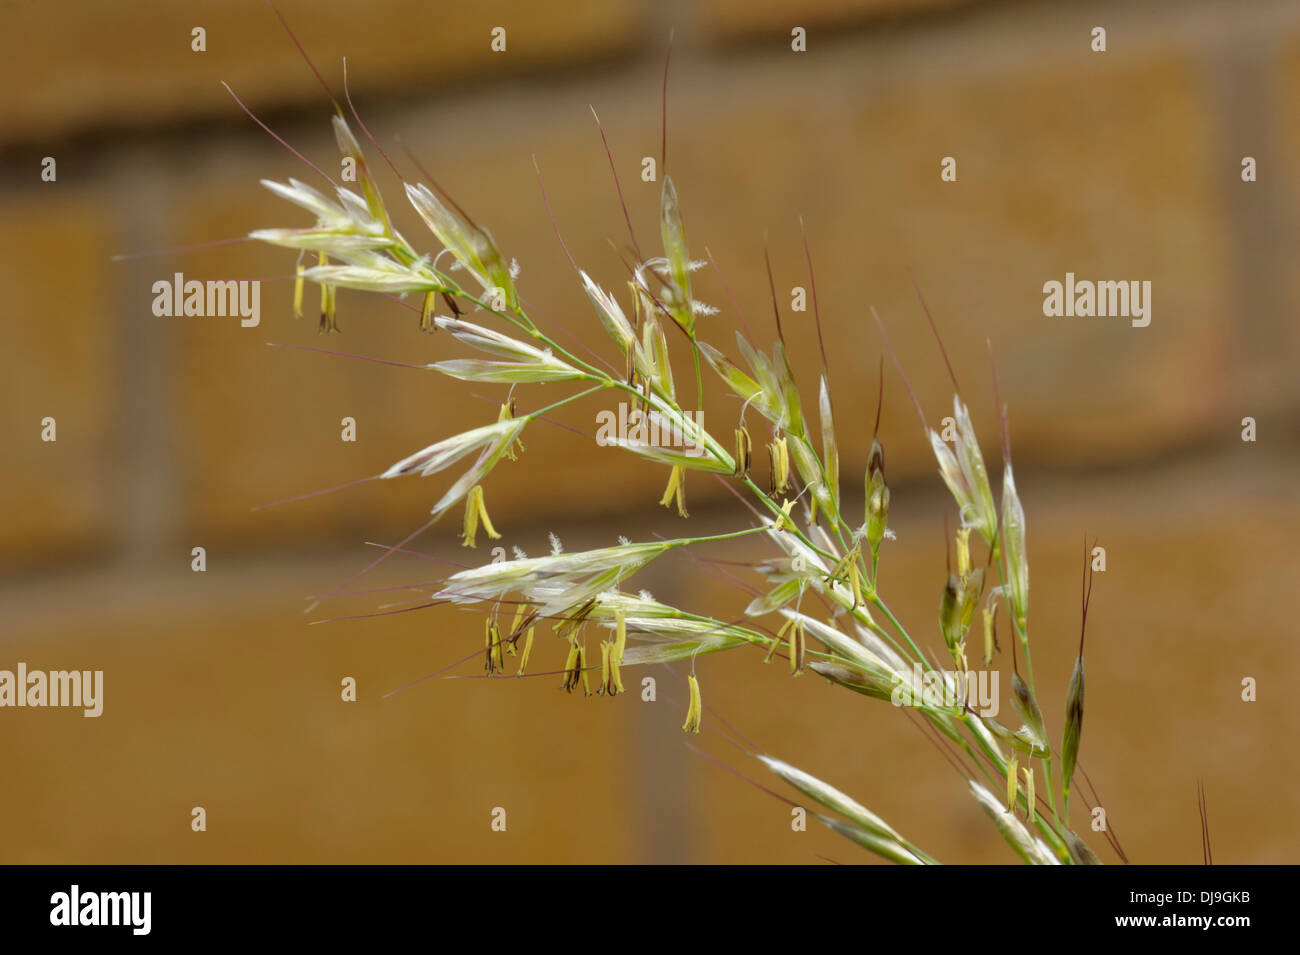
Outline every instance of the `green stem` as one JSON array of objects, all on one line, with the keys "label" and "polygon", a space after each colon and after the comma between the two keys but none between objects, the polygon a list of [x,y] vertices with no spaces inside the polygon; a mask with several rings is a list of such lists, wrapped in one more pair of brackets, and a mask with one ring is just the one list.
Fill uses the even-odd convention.
[{"label": "green stem", "polygon": [[879,610],[906,641],[916,656],[916,660],[927,670],[933,671],[933,668],[927,659],[913,640],[910,635],[889,608],[873,589],[873,593],[867,599]]},{"label": "green stem", "polygon": [[675,545],[690,546],[696,544],[727,540],[762,532],[768,529],[763,526],[745,528],[735,531],[691,538],[681,538],[668,542]]},{"label": "green stem", "polygon": [[1061,821],[1057,811],[1055,800],[1053,772],[1052,766],[1053,762],[1050,755],[1045,758],[1045,774],[1048,785],[1049,804],[1053,815],[1053,820],[1058,831],[1062,831]]},{"label": "green stem", "polygon": [[[583,397],[605,389],[609,386],[603,382],[592,387],[564,398],[524,416],[531,422],[555,409],[566,405]],[[589,375],[586,380],[591,380]]]},{"label": "green stem", "polygon": [[698,343],[693,333],[691,336],[691,342],[695,375],[697,388],[697,404],[696,408],[697,412],[703,410],[703,389],[701,365]]}]

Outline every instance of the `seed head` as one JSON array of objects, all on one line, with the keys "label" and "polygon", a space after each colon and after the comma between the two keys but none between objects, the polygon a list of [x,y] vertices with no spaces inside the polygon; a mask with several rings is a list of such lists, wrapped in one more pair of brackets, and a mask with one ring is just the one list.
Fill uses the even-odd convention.
[{"label": "seed head", "polygon": [[1027,625],[1028,567],[1025,543],[1025,515],[1017,491],[1011,466],[1008,462],[1004,472],[1002,506],[1001,545],[1005,556],[1008,576],[1006,585],[1008,600],[1019,632],[1024,633]]},{"label": "seed head", "polygon": [[1065,713],[1065,723],[1063,732],[1062,757],[1063,797],[1068,810],[1070,787],[1077,759],[1081,735],[1084,707],[1084,661],[1081,654],[1076,660],[1068,686]]},{"label": "seed head", "polygon": [[964,635],[960,626],[961,610],[961,581],[955,574],[949,573],[942,593],[939,614],[940,631],[950,651],[954,649]]},{"label": "seed head", "polygon": [[[813,495],[814,507],[820,502],[832,523],[837,520],[839,511],[839,453],[834,428],[829,388],[824,374],[820,380],[819,401],[819,410],[822,432],[824,472],[815,482]],[[809,470],[815,471],[819,470],[814,459]]]},{"label": "seed head", "polygon": [[584,287],[597,312],[603,326],[624,353],[628,353],[636,341],[634,330],[615,298],[601,288],[584,272],[580,272]]},{"label": "seed head", "polygon": [[1096,854],[1074,831],[1067,828],[1064,832],[1065,840],[1072,859],[1079,865],[1102,865],[1101,860]]},{"label": "seed head", "polygon": [[1012,707],[1024,722],[1022,733],[1031,742],[1035,749],[1047,749],[1048,745],[1045,725],[1041,711],[1031,691],[1017,673],[1012,674]]},{"label": "seed head", "polygon": [[1003,811],[995,796],[979,783],[972,780],[970,786],[973,795],[996,826],[1006,842],[1023,861],[1029,864],[1052,865],[1061,863],[1047,846],[1030,834],[1023,823],[1013,815]]},{"label": "seed head", "polygon": [[1080,743],[1084,708],[1085,673],[1084,658],[1084,641],[1086,634],[1086,621],[1092,586],[1092,571],[1085,537],[1084,546],[1084,565],[1081,606],[1081,633],[1078,653],[1067,689],[1066,705],[1062,749],[1062,769],[1064,805],[1068,814],[1070,789]]},{"label": "seed head", "polygon": [[505,309],[518,309],[519,301],[510,267],[503,259],[489,233],[472,225],[460,213],[449,208],[423,184],[416,185],[406,184],[406,194],[413,207],[438,240],[479,283],[485,295],[490,296],[500,290],[503,296]]},{"label": "seed head", "polygon": [[982,456],[967,407],[955,395],[954,400],[954,419],[956,427],[955,448],[950,449],[937,432],[930,430],[929,435],[932,447],[938,460],[942,477],[960,508],[964,526],[974,527],[991,547],[996,539],[998,517]]},{"label": "seed head", "polygon": [[789,764],[769,756],[759,755],[759,759],[772,771],[792,786],[822,805],[844,816],[855,824],[875,835],[897,844],[903,839],[896,830],[876,814],[848,795],[820,779]]},{"label": "seed head", "polygon": [[677,193],[670,177],[665,174],[661,194],[660,225],[667,270],[668,286],[665,303],[674,318],[690,336],[694,337],[695,321],[695,311],[692,307],[690,278],[691,264],[686,244]]},{"label": "seed head", "polygon": [[814,660],[808,663],[808,668],[814,672],[839,685],[878,700],[890,700],[894,689],[894,682],[887,678],[879,676],[866,670],[831,661]]},{"label": "seed head", "polygon": [[879,549],[886,533],[890,503],[890,490],[886,482],[884,471],[883,449],[878,439],[873,441],[865,482],[866,504],[866,537],[874,559],[878,558]]}]

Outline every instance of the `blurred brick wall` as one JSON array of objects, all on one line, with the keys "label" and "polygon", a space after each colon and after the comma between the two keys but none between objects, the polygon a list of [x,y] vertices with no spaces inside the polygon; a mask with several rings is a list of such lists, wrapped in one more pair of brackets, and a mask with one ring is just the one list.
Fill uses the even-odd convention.
[{"label": "blurred brick wall", "polygon": [[[1206,779],[1221,861],[1295,861],[1294,763],[1278,758],[1293,724],[1276,679],[1253,707],[1236,701],[1241,675],[1294,677],[1298,656],[1283,598],[1294,587],[1300,343],[1296,183],[1287,163],[1299,146],[1300,14],[1288,3],[945,3],[923,0],[505,2],[486,10],[396,0],[368,5],[284,0],[281,9],[336,90],[345,54],[354,101],[385,147],[400,138],[523,266],[519,288],[538,312],[584,339],[600,333],[543,212],[533,156],[571,253],[607,287],[620,287],[625,227],[588,104],[600,113],[641,241],[651,244],[659,185],[639,181],[640,157],[659,154],[662,47],[674,26],[668,155],[695,254],[709,248],[759,339],[773,336],[761,258],[770,248],[779,293],[807,282],[798,221],[804,217],[816,266],[850,501],[858,494],[881,347],[867,306],[878,307],[932,421],[952,391],[910,284],[914,272],[939,323],[982,433],[994,433],[985,340],[994,342],[1029,520],[1044,697],[1059,700],[1072,658],[1078,537],[1100,533],[1112,566],[1098,584],[1085,757],[1133,857],[1196,862],[1195,779]],[[0,665],[106,668],[106,716],[1,710],[0,759],[18,782],[0,792],[7,861],[493,861],[786,860],[857,857],[825,833],[791,834],[784,808],[684,751],[669,679],[659,705],[560,698],[547,678],[490,686],[473,680],[429,681],[383,701],[379,695],[466,655],[482,637],[473,617],[444,610],[308,626],[321,615],[374,612],[390,595],[366,594],[304,617],[300,597],[329,590],[421,522],[441,484],[415,480],[368,485],[267,510],[254,506],[373,474],[415,449],[495,414],[499,391],[268,344],[289,343],[420,363],[447,354],[445,339],[418,335],[411,313],[371,296],[340,294],[341,336],[325,340],[289,313],[293,253],[245,244],[114,261],[112,255],[204,243],[302,219],[256,183],[307,174],[238,110],[219,80],[316,163],[336,163],[324,95],[269,11],[258,3],[4,4],[6,100],[0,104],[0,268],[7,346],[0,355],[5,386]],[[843,784],[947,860],[1006,859],[977,809],[898,715],[730,654],[699,664],[710,701],[764,747]],[[504,541],[539,553],[553,528],[572,546],[679,529],[654,503],[664,474],[562,431],[534,430],[526,459],[501,471],[488,492]],[[891,371],[884,425],[901,539],[886,575],[912,619],[929,619],[941,567],[933,461]],[[152,283],[180,270],[189,278],[262,278],[262,324],[152,316]],[[1041,285],[1065,274],[1153,282],[1153,323],[1043,318]],[[702,607],[739,599],[683,562],[650,575],[655,595]],[[725,491],[692,478],[691,511],[705,526],[734,527]],[[405,555],[355,589],[432,579],[443,568]],[[786,313],[798,372],[811,381],[818,361],[810,317]],[[460,560],[451,517],[418,545],[428,554]],[[699,273],[699,297],[728,305],[715,273]],[[509,837],[488,832],[490,806],[511,807]],[[360,679],[361,703],[338,703],[341,676]],[[209,807],[210,832],[189,832],[190,806]],[[1108,28],[1108,53],[1088,50],[1092,26]],[[1258,159],[1259,182],[1240,182],[1241,156]],[[192,546],[207,548],[208,573],[189,572]],[[507,27],[507,53],[488,50],[491,27]],[[1259,443],[1239,441],[1244,415],[1258,419]],[[808,53],[789,51],[795,25],[808,28]],[[359,441],[339,441],[341,417],[357,419]],[[58,182],[39,182],[43,156],[58,160]],[[943,156],[958,159],[958,182],[939,181]],[[39,440],[44,416],[58,419],[58,442]],[[207,29],[207,53],[190,51],[192,27]],[[413,216],[397,213],[408,236],[425,234]]]}]

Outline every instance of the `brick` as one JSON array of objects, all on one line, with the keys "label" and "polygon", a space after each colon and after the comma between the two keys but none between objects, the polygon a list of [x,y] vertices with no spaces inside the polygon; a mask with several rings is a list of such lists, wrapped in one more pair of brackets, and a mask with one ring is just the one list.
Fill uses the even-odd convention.
[{"label": "brick", "polygon": [[[84,193],[68,191],[52,182],[42,198],[9,198],[0,217],[0,288],[5,289],[6,345],[0,358],[6,398],[0,419],[5,437],[6,465],[0,475],[0,493],[10,504],[0,528],[0,564],[30,568],[50,559],[81,559],[104,545],[112,524],[114,442],[118,424],[116,330],[112,317],[109,226],[104,208]],[[55,418],[57,442],[42,441],[42,419]]]},{"label": "brick", "polygon": [[[481,617],[447,608],[309,626],[328,614],[374,611],[397,595],[361,595],[307,618],[297,613],[297,598],[353,571],[352,559],[280,557],[239,563],[217,557],[206,575],[178,572],[35,584],[0,603],[9,640],[2,666],[105,669],[105,709],[97,721],[64,711],[4,709],[0,753],[11,783],[0,789],[0,813],[11,822],[0,856],[5,863],[329,862],[758,862],[865,861],[870,857],[818,827],[792,834],[788,808],[684,749],[681,731],[684,671],[626,671],[628,686],[655,675],[658,703],[557,694],[553,675],[520,680],[429,679],[384,700],[381,695],[460,659],[482,644]],[[1108,571],[1097,578],[1089,625],[1088,704],[1081,756],[1130,855],[1137,861],[1197,863],[1194,780],[1203,778],[1211,795],[1215,856],[1243,863],[1283,863],[1297,836],[1288,801],[1286,694],[1268,691],[1267,672],[1291,672],[1300,661],[1287,629],[1294,508],[1287,480],[1295,455],[1244,466],[1232,460],[1082,481],[1026,477],[1034,659],[1049,724],[1055,728],[1077,634],[1078,529],[1095,530],[1108,550]],[[710,728],[695,743],[760,782],[769,783],[761,767],[711,733],[721,716],[763,750],[825,777],[858,797],[947,863],[1013,861],[948,767],[892,707],[840,691],[809,675],[794,680],[755,651],[739,650],[697,660]],[[908,496],[898,501],[898,540],[886,553],[883,593],[904,622],[932,620],[942,566],[933,532],[938,498]],[[742,600],[686,560],[666,559],[635,580],[663,599],[691,609],[717,611]],[[1185,518],[1211,494],[1233,512],[1233,522],[1210,529]],[[595,521],[565,529],[572,549],[600,539],[608,530]],[[554,667],[558,643],[539,639],[534,673]],[[746,559],[755,552],[734,542],[701,552],[722,559]],[[1259,703],[1239,702],[1240,678],[1260,678]],[[508,833],[491,833],[487,813],[499,804],[508,810]],[[357,677],[361,702],[339,702],[341,676]],[[377,574],[370,587],[409,581],[410,566]],[[209,809],[208,833],[188,830],[193,805]],[[472,659],[448,673],[474,677],[481,665]],[[922,622],[913,632],[926,647],[938,641]]]},{"label": "brick", "polygon": [[[319,87],[269,9],[202,0],[181,7],[158,0],[135,4],[129,28],[123,29],[120,8],[100,0],[82,0],[55,10],[39,3],[14,3],[6,9],[6,35],[17,39],[0,68],[0,83],[25,92],[0,106],[0,125],[5,141],[63,136],[80,127],[169,122],[238,115],[219,81],[226,81],[257,109],[322,101]],[[470,87],[503,75],[610,58],[629,45],[638,7],[629,0],[583,0],[562,4],[509,0],[487,9],[438,6],[411,0],[371,4],[361,16],[355,6],[338,0],[287,0],[279,5],[306,49],[341,97],[341,59],[347,55],[353,94],[407,89],[433,83]],[[492,53],[489,32],[498,25],[507,28],[507,52]],[[201,26],[207,30],[207,52],[191,50],[191,29]]]},{"label": "brick", "polygon": [[[378,297],[342,292],[339,301],[343,335],[321,338],[311,316],[296,324],[290,317],[290,281],[267,281],[263,287],[263,323],[257,330],[220,320],[160,319],[155,323],[178,357],[173,387],[186,533],[200,540],[282,541],[291,528],[295,540],[405,532],[420,522],[452,477],[391,481],[269,510],[250,511],[257,505],[374,474],[425,445],[493,419],[509,390],[503,386],[473,386],[424,372],[265,347],[269,340],[411,362],[426,362],[470,352],[447,337],[420,335],[414,315]],[[493,232],[504,250],[522,261],[521,287],[529,302],[613,359],[613,348],[593,337],[603,334],[542,213],[529,158],[521,152],[466,146],[450,152],[413,123],[412,149],[435,158],[439,180]],[[485,488],[494,518],[506,533],[545,514],[612,511],[653,504],[662,492],[668,471],[540,422],[524,438],[530,449],[519,463],[504,463]],[[608,183],[606,161],[584,105],[532,115],[496,108],[487,121],[517,126],[522,141],[535,143],[550,188],[566,198],[556,211],[576,256],[604,270],[601,280],[616,289],[627,279],[604,240],[619,213],[612,184],[593,202],[587,186]],[[189,170],[195,178],[179,190],[173,230],[158,243],[169,246],[246,233],[256,227],[300,221],[295,210],[261,190],[256,179],[302,174],[297,166],[265,151],[261,162],[214,159]],[[239,244],[157,261],[157,277],[168,278],[177,270],[199,278],[291,275],[293,252]],[[393,187],[388,196],[402,229],[421,248],[432,250],[436,243]],[[522,389],[520,410],[538,407],[561,396],[565,385]],[[598,404],[594,398],[563,418],[592,434]],[[318,158],[333,147],[322,137],[323,122],[300,144]],[[359,440],[353,445],[338,440],[343,415],[357,418]],[[438,534],[458,533],[460,509],[447,517]],[[707,493],[709,481],[695,479],[691,493]],[[607,490],[594,498],[589,486],[594,479]],[[617,142],[624,126],[610,132]]]},{"label": "brick", "polygon": [[[1088,480],[1025,479],[1030,572],[1030,640],[1040,700],[1051,732],[1057,734],[1079,629],[1080,536],[1084,527],[1107,548],[1107,572],[1096,575],[1088,621],[1087,700],[1080,762],[1101,793],[1114,829],[1131,859],[1199,865],[1197,813],[1193,782],[1201,778],[1210,790],[1214,858],[1256,863],[1284,861],[1299,832],[1291,821],[1261,832],[1248,821],[1261,813],[1284,821],[1286,769],[1275,758],[1283,733],[1285,700],[1241,702],[1242,677],[1265,674],[1300,657],[1287,635],[1286,568],[1298,511],[1286,484],[1295,453],[1259,461],[1244,450],[1219,460]],[[697,660],[703,698],[757,748],[817,774],[855,796],[945,863],[1011,863],[1015,860],[944,760],[894,707],[835,688],[813,675],[792,679],[783,660],[764,667],[761,651],[742,649]],[[811,822],[808,833],[791,832],[789,807],[711,767],[701,776],[697,807],[702,857],[721,862],[811,862],[815,853],[844,863],[866,861],[869,855]],[[921,646],[943,651],[933,623],[945,569],[935,526],[940,499],[908,496],[896,501],[898,541],[885,546],[881,593]],[[694,573],[682,584],[681,604],[733,619],[748,598],[708,575]],[[1210,495],[1219,495],[1234,519],[1211,530],[1185,517]],[[737,748],[715,753],[765,786],[776,779]],[[720,561],[753,559],[754,549],[737,542],[709,549]],[[1087,813],[1077,798],[1071,802],[1074,826],[1086,832]],[[1010,677],[1006,641],[998,666],[1004,694]],[[725,569],[753,582],[758,576],[730,564]],[[1097,838],[1103,859],[1117,861]],[[1014,717],[1003,698],[1002,720]]]},{"label": "brick", "polygon": [[[0,856],[6,862],[358,862],[621,861],[637,851],[636,816],[648,810],[641,795],[629,791],[627,739],[640,702],[556,693],[558,678],[429,680],[385,700],[381,695],[455,661],[482,644],[482,620],[446,609],[314,627],[298,612],[297,595],[352,571],[351,563],[265,564],[245,568],[213,557],[208,573],[118,580],[111,593],[68,613],[48,605],[8,640],[2,667],[24,661],[33,669],[91,668],[104,670],[104,709],[98,720],[67,710],[5,709],[0,755],[8,768],[0,809],[15,824]],[[541,639],[534,653],[537,673],[555,665],[556,644]],[[358,703],[340,701],[342,677],[357,678]],[[489,823],[494,806],[507,809],[507,832],[492,832]],[[189,829],[193,806],[207,809],[207,833]],[[477,658],[454,671],[470,677],[483,673]]]},{"label": "brick", "polygon": [[[1295,371],[1300,362],[1300,328],[1292,317],[1300,310],[1300,280],[1292,266],[1300,252],[1300,194],[1290,176],[1275,174],[1300,147],[1300,132],[1294,127],[1292,105],[1300,99],[1300,25],[1290,23],[1277,39],[1278,56],[1261,68],[1267,71],[1268,84],[1248,106],[1268,114],[1258,120],[1265,152],[1252,145],[1261,169],[1257,183],[1234,183],[1234,187],[1249,191],[1249,214],[1243,218],[1244,239],[1243,297],[1251,295],[1251,338],[1245,350],[1251,362],[1251,374],[1240,391],[1248,395],[1252,406],[1263,410],[1273,437],[1296,436],[1287,423],[1300,405],[1300,378]],[[1237,163],[1247,149],[1235,150]]]},{"label": "brick", "polygon": [[[795,362],[806,395],[814,394],[819,355],[810,315],[789,312],[789,288],[808,282],[797,222],[804,217],[816,263],[847,492],[855,507],[882,350],[868,307],[878,306],[932,425],[949,411],[952,389],[908,278],[913,268],[942,330],[990,459],[996,460],[996,428],[985,340],[994,342],[1018,462],[1055,467],[1113,464],[1155,456],[1233,433],[1241,410],[1229,382],[1251,375],[1253,358],[1234,347],[1233,282],[1211,126],[1193,62],[1178,46],[1148,39],[1142,48],[1091,59],[1085,49],[1066,60],[1034,55],[994,63],[973,53],[937,72],[924,45],[874,59],[869,40],[797,66],[787,56],[719,67],[685,63],[673,112],[670,155],[693,251],[711,248],[759,341],[774,338],[761,260],[766,233]],[[432,501],[430,486],[369,488],[296,506],[296,517],[246,512],[255,503],[375,472],[415,448],[493,414],[490,406],[468,398],[471,389],[397,369],[335,364],[324,358],[261,350],[256,333],[191,330],[193,370],[180,380],[190,414],[212,416],[193,433],[218,433],[225,420],[244,428],[238,456],[218,441],[187,444],[191,497],[203,532],[277,534],[288,524],[319,528],[411,525],[412,506]],[[520,284],[530,305],[611,355],[543,215],[529,156],[538,155],[559,226],[578,261],[608,287],[619,291],[626,274],[605,241],[627,245],[599,140],[582,117],[590,91],[578,88],[544,100],[420,104],[381,118],[380,136],[397,129],[524,269]],[[654,503],[665,474],[607,449],[586,448],[574,435],[536,428],[524,482],[500,474],[488,487],[489,501],[510,527],[548,512]],[[642,244],[652,249],[658,185],[639,182],[639,156],[658,152],[657,112],[638,78],[607,86],[598,101]],[[299,174],[287,159],[246,162],[239,183],[215,166],[192,209],[178,220],[176,242],[242,232],[292,215],[250,185],[257,175]],[[1082,277],[1151,280],[1155,312],[1151,327],[1135,330],[1123,319],[1045,318],[1042,285],[1070,271]],[[445,343],[417,338],[407,314],[345,296],[343,348],[398,359],[447,354]],[[882,429],[893,481],[932,475],[934,464],[891,365],[886,364],[887,406]],[[192,260],[259,275],[287,256],[238,248]],[[512,132],[509,148],[470,138],[450,149],[444,133],[470,119]],[[368,447],[337,443],[337,420],[362,406]],[[710,383],[709,421],[725,435],[739,406]],[[269,312],[262,335],[315,344],[311,323],[288,325]],[[701,323],[702,335],[732,351],[730,309]],[[710,269],[697,280],[698,297],[724,307],[728,298]],[[700,504],[726,492],[695,476],[688,497]],[[939,182],[939,159],[958,158],[958,183]],[[308,134],[313,156],[329,153],[318,130]],[[689,363],[676,369],[681,391],[690,391]],[[591,430],[593,409],[566,420]],[[407,231],[429,245],[418,222]]]},{"label": "brick", "polygon": [[[818,363],[812,316],[789,313],[789,289],[807,283],[798,217],[808,222],[842,437],[847,475],[862,473],[882,347],[868,308],[876,305],[933,425],[951,407],[951,387],[907,274],[913,268],[937,319],[991,457],[995,431],[985,338],[995,345],[1018,456],[1062,466],[1146,456],[1217,434],[1234,410],[1214,382],[1233,359],[1229,276],[1207,126],[1191,60],[1174,49],[1156,49],[1099,63],[1015,59],[996,69],[967,62],[931,72],[923,52],[877,61],[863,48],[839,51],[810,66],[773,56],[770,67],[717,84],[693,134],[682,133],[690,108],[678,108],[677,177],[691,232],[710,244],[761,337],[773,336],[760,238],[766,233],[798,371],[811,393]],[[1151,279],[1156,317],[1149,329],[1133,329],[1122,319],[1049,319],[1042,316],[1043,283],[1071,271],[1080,277]],[[928,473],[932,464],[892,365],[887,362],[887,410],[882,430],[900,474]],[[939,164],[944,155],[958,158],[958,183],[940,183]],[[707,275],[699,281],[701,298],[725,299]],[[1152,116],[1144,97],[1158,98],[1163,108]]]},{"label": "brick", "polygon": [[[243,329],[231,320],[158,319],[178,355],[178,373],[172,381],[181,434],[177,447],[186,531],[197,540],[283,541],[289,532],[298,541],[404,533],[417,525],[459,472],[384,482],[265,510],[251,510],[259,505],[372,475],[428,444],[494,419],[509,390],[503,386],[475,386],[445,378],[435,372],[371,364],[302,351],[265,347],[269,341],[421,364],[469,352],[445,335],[430,337],[416,330],[417,315],[381,298],[343,291],[338,298],[342,335],[321,337],[311,314],[298,323],[290,317],[291,281],[265,282],[262,326]],[[505,533],[543,514],[579,510],[586,503],[609,509],[627,506],[626,496],[591,502],[585,479],[639,476],[645,500],[662,490],[665,470],[646,467],[609,449],[589,449],[590,442],[546,424],[536,424],[524,438],[529,450],[519,463],[504,462],[487,483],[488,504]],[[182,216],[179,237],[236,235],[262,224],[298,221],[292,209],[260,195],[252,173],[241,183],[222,181]],[[159,276],[170,276],[174,268],[201,277],[292,274],[294,253],[249,245],[191,255],[159,268]],[[547,386],[521,393],[520,410],[539,407],[565,393]],[[570,277],[539,267],[524,273],[547,293]],[[509,246],[528,262],[544,227],[535,225],[527,243]],[[461,509],[457,507],[435,532],[451,538],[460,531]],[[596,405],[567,420],[592,433]],[[342,417],[356,418],[358,441],[341,441]],[[598,462],[616,461],[612,475]]]}]

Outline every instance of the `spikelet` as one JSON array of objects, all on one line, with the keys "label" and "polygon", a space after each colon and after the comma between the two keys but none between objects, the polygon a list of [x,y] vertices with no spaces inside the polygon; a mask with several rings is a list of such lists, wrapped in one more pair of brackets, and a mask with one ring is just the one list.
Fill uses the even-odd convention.
[{"label": "spikelet", "polygon": [[1011,701],[1013,709],[1024,722],[1022,732],[1036,749],[1047,749],[1048,745],[1045,725],[1042,713],[1031,691],[1017,673],[1012,673],[1012,692]]},{"label": "spikelet", "polygon": [[1081,736],[1084,706],[1084,662],[1081,654],[1076,660],[1067,689],[1062,749],[1062,783],[1064,806],[1068,814],[1071,784],[1076,764]]},{"label": "spikelet", "polygon": [[878,440],[873,440],[865,482],[866,504],[866,536],[873,560],[877,560],[881,544],[886,535],[891,495],[884,475],[883,448]]},{"label": "spikelet", "polygon": [[1068,818],[1070,788],[1076,764],[1081,737],[1084,708],[1085,685],[1084,642],[1086,634],[1086,622],[1092,587],[1092,574],[1088,550],[1085,537],[1084,546],[1084,581],[1082,589],[1081,632],[1078,652],[1067,689],[1062,748],[1062,783],[1064,806]]}]

